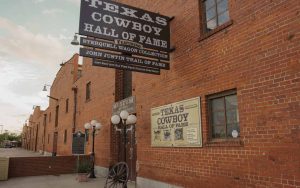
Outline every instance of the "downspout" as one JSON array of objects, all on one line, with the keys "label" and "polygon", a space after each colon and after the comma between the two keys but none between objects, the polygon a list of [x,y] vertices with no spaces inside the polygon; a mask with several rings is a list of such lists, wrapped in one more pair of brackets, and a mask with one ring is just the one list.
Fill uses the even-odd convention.
[{"label": "downspout", "polygon": [[45,113],[44,115],[44,123],[43,121],[44,127],[43,140],[43,154],[45,154],[45,147],[46,137],[45,139],[46,133],[46,118],[47,120],[46,116],[47,117]]},{"label": "downspout", "polygon": [[36,132],[35,145],[35,153],[37,150],[37,146],[38,136],[39,124],[38,122]]},{"label": "downspout", "polygon": [[77,94],[78,90],[77,87],[73,87],[72,89],[74,93],[74,103],[73,118],[73,123],[72,132],[73,134],[76,130],[76,119],[77,105]]},{"label": "downspout", "polygon": [[[73,119],[73,123],[72,132],[73,134],[76,130],[76,121],[77,105],[77,96],[78,90],[77,86],[73,86],[72,89],[74,93],[74,102]],[[78,77],[78,65],[79,55],[77,54],[74,55],[73,64],[73,83],[75,83],[77,81]]]}]

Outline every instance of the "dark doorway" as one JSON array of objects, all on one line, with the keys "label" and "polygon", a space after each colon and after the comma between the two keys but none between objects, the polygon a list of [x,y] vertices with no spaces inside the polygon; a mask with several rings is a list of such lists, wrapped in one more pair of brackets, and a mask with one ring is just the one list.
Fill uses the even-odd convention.
[{"label": "dark doorway", "polygon": [[53,139],[53,146],[52,155],[55,156],[56,156],[57,152],[57,146],[58,136],[58,132],[54,132]]}]

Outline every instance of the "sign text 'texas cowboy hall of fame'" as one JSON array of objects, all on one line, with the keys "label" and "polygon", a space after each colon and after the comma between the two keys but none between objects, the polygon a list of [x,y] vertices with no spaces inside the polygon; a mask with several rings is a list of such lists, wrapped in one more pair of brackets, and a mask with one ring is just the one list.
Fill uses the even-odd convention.
[{"label": "sign text 'texas cowboy hall of fame'", "polygon": [[145,48],[167,52],[169,52],[170,46],[170,33],[169,18],[161,15],[126,5],[107,0],[81,0],[81,6],[79,30],[79,34],[82,35],[89,36],[112,41],[117,40],[125,40],[141,44]]}]

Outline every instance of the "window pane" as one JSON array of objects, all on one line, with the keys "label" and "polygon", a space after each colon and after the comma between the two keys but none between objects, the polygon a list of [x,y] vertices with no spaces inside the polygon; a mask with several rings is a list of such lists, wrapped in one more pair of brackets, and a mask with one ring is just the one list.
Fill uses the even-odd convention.
[{"label": "window pane", "polygon": [[206,0],[205,3],[206,10],[207,10],[213,6],[214,6],[215,2],[215,0]]},{"label": "window pane", "polygon": [[217,8],[218,14],[222,13],[227,10],[228,10],[228,4],[227,0],[221,0],[223,1],[219,1],[217,4]]},{"label": "window pane", "polygon": [[211,103],[212,105],[212,111],[224,111],[225,107],[224,109],[224,99],[223,97],[221,98],[213,99]]},{"label": "window pane", "polygon": [[228,20],[229,22],[229,12],[227,11],[218,16],[218,25],[221,25],[227,22]]},{"label": "window pane", "polygon": [[231,96],[226,96],[225,98],[226,106],[226,110],[232,109],[236,109],[237,107],[237,96],[235,95],[229,95]]},{"label": "window pane", "polygon": [[226,107],[227,123],[234,123],[239,122],[238,110],[237,97],[236,95],[232,95],[230,96],[226,96],[225,99],[226,103]]},{"label": "window pane", "polygon": [[225,130],[225,125],[215,126],[214,124],[213,128],[212,133],[213,131],[212,137],[215,138],[224,138],[226,137],[225,133],[226,135]]},{"label": "window pane", "polygon": [[216,19],[212,19],[211,21],[207,22],[207,28],[208,30],[212,30],[216,28],[217,24],[216,23]]},{"label": "window pane", "polygon": [[214,7],[206,11],[206,20],[208,21],[215,17],[216,17],[216,11]]},{"label": "window pane", "polygon": [[227,124],[227,137],[232,138],[232,131],[235,130],[238,132],[238,138],[240,134],[239,124],[238,123],[234,123],[232,124]]},{"label": "window pane", "polygon": [[234,110],[230,110],[226,111],[226,116],[227,122],[228,124],[232,123],[236,123],[239,122],[238,118],[238,114],[237,109],[232,109]]},{"label": "window pane", "polygon": [[223,112],[213,112],[212,117],[212,121],[213,125],[218,125],[225,124],[225,113]]}]

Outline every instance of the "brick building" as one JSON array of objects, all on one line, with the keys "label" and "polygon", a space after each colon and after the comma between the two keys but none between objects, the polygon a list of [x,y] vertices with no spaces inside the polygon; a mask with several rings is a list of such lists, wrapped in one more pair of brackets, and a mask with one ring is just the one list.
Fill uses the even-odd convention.
[{"label": "brick building", "polygon": [[[85,59],[82,67],[77,64],[77,55],[63,65],[51,87],[51,96],[56,99],[49,99],[49,106],[45,111],[35,110],[32,116],[32,122],[40,122],[29,126],[31,130],[29,139],[46,139],[45,151],[53,153],[53,139],[57,137],[57,155],[71,155],[71,132],[79,130],[84,131],[83,124],[93,119],[100,121],[103,127],[96,137],[96,163],[99,171],[104,171],[115,162],[119,160],[120,148],[116,146],[120,139],[110,124],[113,103],[131,95],[136,97],[136,114],[138,119],[136,127],[136,155],[136,182],[141,187],[166,187],[170,185],[185,187],[300,187],[300,60],[300,36],[300,0],[255,0],[251,1],[231,0],[185,0],[154,1],[122,0],[120,2],[176,18],[171,23],[171,40],[176,49],[171,55],[170,70],[164,71],[158,76],[135,73],[130,73],[92,66],[90,59]],[[189,99],[200,96],[202,147],[152,147],[151,142],[151,108]],[[45,136],[34,137],[36,133],[41,134],[41,124],[46,126]],[[90,151],[90,141],[87,141],[86,153]],[[31,143],[28,149],[41,148]],[[46,116],[47,123],[43,124],[41,118]],[[237,132],[237,138],[233,137],[232,130]],[[43,112],[44,116],[35,115]],[[57,123],[55,118],[58,110]]]}]

